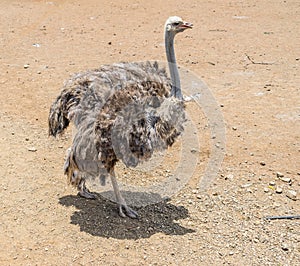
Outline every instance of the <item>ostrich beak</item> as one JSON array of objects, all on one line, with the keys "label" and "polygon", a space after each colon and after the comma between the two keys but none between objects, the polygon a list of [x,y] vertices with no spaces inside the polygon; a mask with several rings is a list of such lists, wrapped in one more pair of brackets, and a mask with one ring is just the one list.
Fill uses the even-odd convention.
[{"label": "ostrich beak", "polygon": [[193,24],[188,22],[183,22],[183,24],[179,26],[181,27],[179,28],[186,29],[192,29],[193,28]]}]

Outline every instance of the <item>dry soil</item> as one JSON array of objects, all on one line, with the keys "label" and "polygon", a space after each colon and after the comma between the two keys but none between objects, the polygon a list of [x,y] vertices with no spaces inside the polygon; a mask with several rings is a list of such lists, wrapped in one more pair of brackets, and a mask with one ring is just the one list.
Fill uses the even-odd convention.
[{"label": "dry soil", "polygon": [[[264,220],[265,215],[300,215],[299,197],[300,191],[300,105],[300,78],[300,1],[239,1],[235,0],[215,1],[100,1],[94,0],[72,1],[2,0],[0,8],[0,40],[1,44],[0,65],[0,146],[1,192],[0,241],[0,265],[239,265],[300,265],[300,220]],[[198,184],[214,151],[212,145],[214,137],[210,134],[208,118],[201,109],[189,104],[188,110],[196,122],[200,148],[191,151],[199,160],[188,184],[168,200],[138,208],[140,218],[136,220],[119,218],[114,204],[98,193],[97,201],[90,201],[77,197],[74,189],[68,186],[62,171],[65,149],[70,145],[72,130],[57,140],[48,137],[47,118],[50,105],[59,93],[64,81],[73,73],[120,61],[165,60],[163,41],[163,24],[170,15],[177,15],[194,24],[194,29],[181,34],[176,40],[176,51],[179,64],[195,73],[210,89],[222,113],[226,127],[226,148],[223,163],[208,190],[202,191]],[[173,158],[170,154],[165,163],[150,174],[157,182],[167,173],[172,173],[171,164]],[[130,182],[138,182],[139,173],[119,166],[121,179]],[[148,185],[150,173],[145,173],[139,185]],[[170,152],[176,155],[181,149],[179,144]],[[297,193],[296,198],[290,193]]]}]

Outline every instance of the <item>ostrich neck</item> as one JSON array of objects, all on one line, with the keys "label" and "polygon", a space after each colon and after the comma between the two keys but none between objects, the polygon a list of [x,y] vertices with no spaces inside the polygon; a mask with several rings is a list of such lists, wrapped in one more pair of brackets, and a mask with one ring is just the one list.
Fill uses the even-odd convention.
[{"label": "ostrich neck", "polygon": [[169,69],[171,77],[172,85],[171,96],[175,96],[176,98],[180,99],[184,98],[182,96],[180,80],[179,73],[176,61],[174,46],[174,39],[175,35],[166,30],[165,33],[165,46]]}]

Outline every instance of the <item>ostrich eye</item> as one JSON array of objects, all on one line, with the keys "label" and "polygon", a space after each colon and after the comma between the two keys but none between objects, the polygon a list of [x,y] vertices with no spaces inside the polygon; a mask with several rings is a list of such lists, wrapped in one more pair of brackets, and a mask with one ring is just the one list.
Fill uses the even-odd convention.
[{"label": "ostrich eye", "polygon": [[175,26],[177,26],[181,23],[177,22],[174,22],[173,25]]}]

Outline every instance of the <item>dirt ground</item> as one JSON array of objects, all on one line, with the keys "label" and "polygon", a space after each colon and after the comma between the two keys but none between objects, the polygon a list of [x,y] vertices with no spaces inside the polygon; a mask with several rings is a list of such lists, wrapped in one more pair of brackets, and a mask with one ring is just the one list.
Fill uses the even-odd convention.
[{"label": "dirt ground", "polygon": [[[0,265],[236,265],[300,265],[300,220],[264,220],[265,215],[300,215],[300,95],[300,5],[298,1],[163,1],[99,1],[95,0],[75,1],[3,1],[0,7],[0,40],[1,44],[0,65],[0,129],[1,208],[0,227]],[[53,139],[48,137],[47,118],[50,105],[59,93],[64,82],[72,73],[95,68],[102,64],[125,61],[165,60],[163,41],[163,24],[170,15],[177,15],[194,24],[194,29],[179,35],[176,40],[176,52],[178,63],[194,72],[207,84],[220,106],[226,126],[226,154],[216,178],[206,192],[201,191],[198,182],[211,155],[210,140],[207,119],[199,118],[198,131],[202,147],[198,153],[199,163],[189,183],[169,200],[139,208],[140,218],[136,220],[119,218],[114,204],[99,194],[97,200],[89,201],[76,196],[76,191],[68,185],[62,171],[65,152],[71,140],[70,130],[63,138]],[[203,117],[201,110],[191,108],[193,117]],[[164,168],[152,174],[158,179]]]}]

